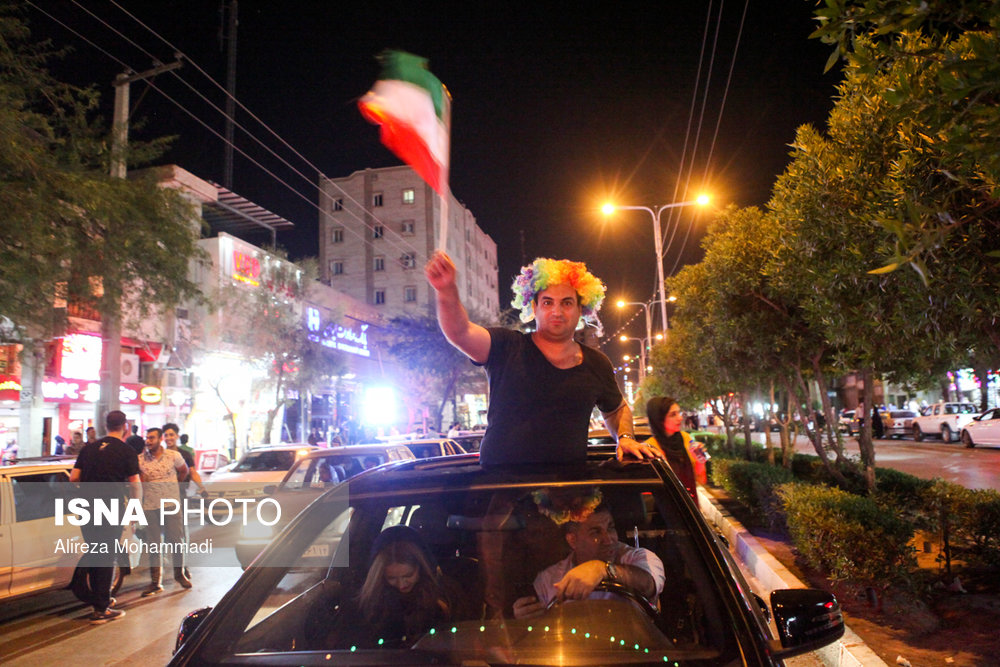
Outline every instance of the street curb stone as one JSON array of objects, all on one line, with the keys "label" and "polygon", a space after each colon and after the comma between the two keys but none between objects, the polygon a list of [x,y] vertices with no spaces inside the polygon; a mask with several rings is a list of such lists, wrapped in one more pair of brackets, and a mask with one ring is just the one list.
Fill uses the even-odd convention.
[{"label": "street curb stone", "polygon": [[[775,589],[802,588],[808,587],[770,553],[731,515],[702,487],[698,487],[700,510],[707,520],[718,528],[729,543],[731,552],[744,564],[752,575],[769,593]],[[883,660],[856,634],[846,626],[844,636],[838,641],[813,653],[826,667],[888,667],[887,663]]]}]

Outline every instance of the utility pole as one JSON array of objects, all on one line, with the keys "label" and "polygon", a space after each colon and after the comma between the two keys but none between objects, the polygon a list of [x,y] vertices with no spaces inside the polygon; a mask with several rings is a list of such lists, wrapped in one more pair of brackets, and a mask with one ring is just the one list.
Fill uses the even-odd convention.
[{"label": "utility pole", "polygon": [[[100,397],[95,407],[94,426],[103,432],[105,418],[108,412],[120,409],[119,395],[121,380],[121,303],[109,304],[101,313],[102,353],[100,375]],[[142,73],[134,74],[123,73],[118,75],[113,83],[115,91],[110,174],[112,178],[124,179],[127,174],[127,162],[126,158],[128,138],[130,82],[147,79],[183,66],[179,59],[173,63],[155,67]]]}]

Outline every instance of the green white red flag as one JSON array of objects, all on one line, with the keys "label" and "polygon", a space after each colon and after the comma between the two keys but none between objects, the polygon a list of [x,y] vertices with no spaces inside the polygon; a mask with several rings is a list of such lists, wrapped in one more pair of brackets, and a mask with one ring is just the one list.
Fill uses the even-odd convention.
[{"label": "green white red flag", "polygon": [[389,50],[380,55],[383,70],[379,79],[370,91],[359,100],[361,114],[369,121],[380,126],[382,143],[417,172],[441,197],[447,197],[450,136],[450,96],[446,88],[428,69],[426,59],[406,52]]}]

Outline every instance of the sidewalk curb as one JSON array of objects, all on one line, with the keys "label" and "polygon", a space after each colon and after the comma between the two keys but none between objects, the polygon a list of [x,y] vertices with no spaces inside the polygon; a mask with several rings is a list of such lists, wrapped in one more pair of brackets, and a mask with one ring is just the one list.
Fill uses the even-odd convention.
[{"label": "sidewalk curb", "polygon": [[[794,575],[777,559],[761,546],[759,542],[703,488],[699,486],[698,491],[701,512],[709,522],[717,526],[729,543],[731,552],[741,561],[768,592],[779,589],[808,587]],[[838,641],[813,653],[828,667],[889,667],[851,628],[845,626],[844,636]]]}]

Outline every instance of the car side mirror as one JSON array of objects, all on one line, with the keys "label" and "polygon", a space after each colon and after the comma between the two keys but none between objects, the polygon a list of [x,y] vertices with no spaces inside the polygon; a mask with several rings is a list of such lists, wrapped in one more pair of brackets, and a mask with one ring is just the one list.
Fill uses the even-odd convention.
[{"label": "car side mirror", "polygon": [[773,591],[770,597],[773,614],[780,640],[780,648],[775,647],[774,658],[783,659],[813,651],[829,644],[843,636],[845,629],[844,619],[838,602],[832,594],[817,589],[786,589]]},{"label": "car side mirror", "polygon": [[201,624],[211,611],[213,607],[204,607],[187,614],[183,619],[178,630],[173,653],[177,652],[188,638],[193,634],[197,627]]}]

